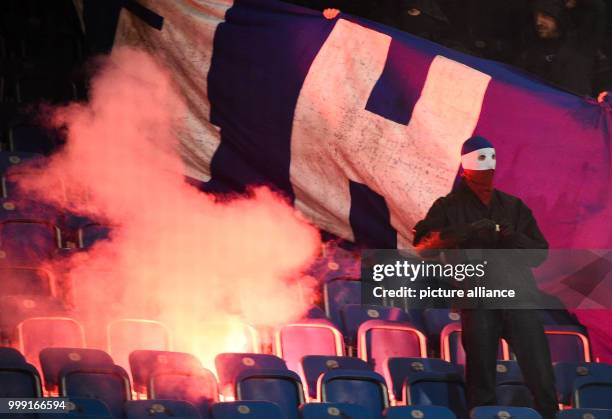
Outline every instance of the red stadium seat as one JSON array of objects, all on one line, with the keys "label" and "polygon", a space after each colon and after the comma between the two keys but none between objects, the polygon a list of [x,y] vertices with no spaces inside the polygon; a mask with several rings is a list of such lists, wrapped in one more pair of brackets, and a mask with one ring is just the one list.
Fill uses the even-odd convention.
[{"label": "red stadium seat", "polygon": [[110,322],[107,326],[107,349],[117,365],[119,365],[128,371],[130,367],[129,360],[129,356],[132,351],[143,349],[166,351],[171,350],[172,343],[169,329],[162,323],[158,321],[142,319],[121,319]]},{"label": "red stadium seat", "polygon": [[53,297],[57,295],[57,287],[55,275],[50,270],[38,267],[16,265],[18,266],[0,266],[0,277],[3,278],[3,285],[0,294],[7,296],[9,295],[18,296],[42,296]]},{"label": "red stadium seat", "polygon": [[[31,177],[33,175],[24,168],[18,168],[20,170],[14,169],[2,176],[2,197],[5,199],[10,199],[20,201],[30,198],[18,187],[19,183],[22,179]],[[48,187],[60,192],[63,197],[65,197],[65,187],[61,178],[54,178],[55,181],[53,185]]]},{"label": "red stadium seat", "polygon": [[85,348],[85,333],[82,325],[72,318],[64,317],[35,317],[24,320],[17,325],[18,343],[19,348],[29,362],[38,367],[40,366],[39,361],[39,355],[42,349],[51,347],[74,348]]},{"label": "red stadium seat", "polygon": [[61,234],[59,228],[48,222],[39,220],[25,219],[12,219],[0,221],[0,258],[12,265],[18,265],[35,266],[44,261],[52,259],[58,249],[61,245]]},{"label": "red stadium seat", "polygon": [[386,371],[386,366],[388,358],[395,358],[399,357],[408,358],[427,358],[426,337],[422,332],[412,326],[399,323],[377,320],[370,320],[361,324],[358,333],[358,357],[369,363],[376,372],[384,376],[386,380],[388,389],[392,387],[392,382]]},{"label": "red stadium seat", "polygon": [[[465,365],[465,352],[461,340],[461,323],[448,323],[442,330],[440,334],[440,338],[441,358],[445,360],[456,364]],[[503,339],[501,339],[499,348],[498,359],[505,360],[510,360],[510,350],[507,342]]]},{"label": "red stadium seat", "polygon": [[591,362],[591,351],[588,337],[580,330],[574,326],[555,326],[545,325],[545,332],[548,339],[551,354],[552,362]]},{"label": "red stadium seat", "polygon": [[301,359],[307,355],[321,355],[344,356],[344,344],[342,334],[330,322],[323,320],[311,320],[298,323],[290,324],[278,328],[275,335],[275,354],[279,357],[284,359],[289,369],[295,372],[299,372],[299,364]]},{"label": "red stadium seat", "polygon": [[410,324],[410,315],[397,307],[390,307],[373,305],[349,304],[342,307],[341,312],[344,328],[343,328],[347,342],[350,347],[358,346],[358,341],[357,337],[359,329],[362,323],[372,320],[381,320],[393,322],[400,324]]}]

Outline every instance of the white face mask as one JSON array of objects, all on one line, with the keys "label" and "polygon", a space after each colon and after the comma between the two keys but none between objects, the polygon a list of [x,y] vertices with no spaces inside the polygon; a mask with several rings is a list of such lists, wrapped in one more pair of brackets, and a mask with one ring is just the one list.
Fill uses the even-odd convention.
[{"label": "white face mask", "polygon": [[488,170],[496,168],[496,157],[494,148],[484,148],[476,150],[461,156],[461,165],[464,170]]}]

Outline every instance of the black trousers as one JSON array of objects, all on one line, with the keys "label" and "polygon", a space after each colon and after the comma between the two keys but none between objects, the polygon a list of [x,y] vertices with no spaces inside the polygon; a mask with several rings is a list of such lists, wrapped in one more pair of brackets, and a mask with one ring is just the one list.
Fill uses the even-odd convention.
[{"label": "black trousers", "polygon": [[553,419],[558,408],[553,370],[548,342],[536,310],[518,309],[491,310],[483,309],[462,310],[462,341],[466,354],[466,376],[468,408],[471,409],[477,406],[497,404],[496,397],[496,368],[499,339],[505,338],[515,354],[526,384],[533,394],[536,408],[544,419]]}]

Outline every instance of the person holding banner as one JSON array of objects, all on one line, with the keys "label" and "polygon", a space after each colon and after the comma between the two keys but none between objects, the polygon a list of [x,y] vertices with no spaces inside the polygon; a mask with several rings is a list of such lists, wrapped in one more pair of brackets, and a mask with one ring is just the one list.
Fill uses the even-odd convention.
[{"label": "person holding banner", "polygon": [[[446,196],[436,200],[423,220],[415,225],[414,245],[421,254],[437,249],[520,249],[528,256],[519,260],[524,266],[517,264],[505,265],[503,270],[491,270],[491,283],[509,285],[529,291],[525,295],[534,295],[537,290],[531,268],[542,263],[547,256],[548,243],[543,236],[529,208],[518,198],[495,189],[493,183],[496,161],[495,148],[486,138],[476,136],[467,140],[462,146],[460,175],[454,189]],[[535,407],[545,419],[553,419],[558,408],[549,345],[535,307],[516,309],[506,307],[492,309],[483,304],[475,307],[461,310],[462,328],[462,341],[466,355],[466,377],[468,404],[469,409],[483,405],[496,405],[496,367],[499,342],[502,337],[507,340],[516,356],[524,378],[533,395]]]}]

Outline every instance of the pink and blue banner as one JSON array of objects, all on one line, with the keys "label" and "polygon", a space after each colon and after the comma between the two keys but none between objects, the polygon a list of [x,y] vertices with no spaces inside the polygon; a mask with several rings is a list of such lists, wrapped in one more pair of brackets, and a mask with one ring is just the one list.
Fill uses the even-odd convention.
[{"label": "pink and blue banner", "polygon": [[[435,199],[449,192],[459,166],[461,143],[475,133],[489,139],[497,149],[496,187],[521,198],[532,210],[552,248],[612,248],[611,132],[612,107],[570,94],[510,66],[465,55],[387,27],[341,13],[336,19],[326,20],[320,13],[272,0],[192,0],[178,1],[146,0],[139,3],[163,19],[163,25],[154,27],[128,10],[122,11],[114,44],[138,45],[161,59],[173,73],[189,107],[188,128],[180,134],[186,174],[202,183],[208,192],[241,192],[253,184],[268,184],[285,195],[307,218],[324,230],[374,248],[410,248],[414,224],[423,217]],[[579,316],[587,326],[593,326],[595,346],[601,357],[612,361],[611,332],[586,311]]]}]

